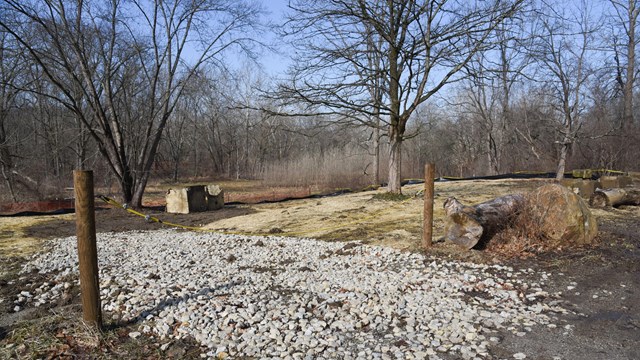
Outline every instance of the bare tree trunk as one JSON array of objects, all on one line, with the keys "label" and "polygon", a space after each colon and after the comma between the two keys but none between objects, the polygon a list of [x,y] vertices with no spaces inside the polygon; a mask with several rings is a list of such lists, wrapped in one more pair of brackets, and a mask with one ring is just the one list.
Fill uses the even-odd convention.
[{"label": "bare tree trunk", "polygon": [[13,202],[17,202],[17,199],[14,188],[14,184],[11,169],[13,167],[13,163],[8,145],[7,144],[7,138],[5,128],[5,124],[4,119],[6,119],[3,112],[0,119],[0,168],[2,172],[3,177],[10,195]]},{"label": "bare tree trunk", "polygon": [[[249,118],[249,109],[245,109],[245,134],[244,141],[243,158],[244,156],[243,162],[244,170],[243,168],[245,179],[246,175],[249,171],[249,145],[250,141],[249,136],[250,127]],[[239,179],[239,174],[238,172],[237,179]]]},{"label": "bare tree trunk", "polygon": [[556,180],[560,181],[564,178],[564,174],[566,166],[566,161],[569,148],[570,144],[568,142],[565,137],[565,139],[561,145],[558,163],[557,171],[556,176]]},{"label": "bare tree trunk", "polygon": [[489,132],[488,137],[488,156],[490,171],[490,175],[495,175],[499,174],[499,166],[498,151],[496,142],[491,132]]},{"label": "bare tree trunk", "polygon": [[627,129],[631,128],[634,122],[633,113],[633,87],[635,79],[635,33],[636,21],[639,9],[636,8],[636,0],[629,0],[627,9],[629,18],[628,20],[627,33],[628,37],[627,56],[627,68],[626,77],[623,90],[624,105],[623,110],[623,129]]},{"label": "bare tree trunk", "polygon": [[[118,178],[121,191],[123,198],[124,203],[133,205],[135,207],[139,207],[139,205],[132,202],[133,198],[133,185],[134,181],[129,171],[127,171],[125,176]],[[140,202],[141,205],[141,200]],[[140,198],[141,199],[141,195]]]},{"label": "bare tree trunk", "polygon": [[17,202],[17,198],[15,192],[13,184],[13,180],[11,176],[11,172],[7,169],[3,161],[1,165],[0,163],[0,169],[2,170],[2,174],[5,182],[7,186],[12,202]]},{"label": "bare tree trunk", "polygon": [[389,52],[388,59],[390,65],[389,78],[390,82],[388,91],[391,105],[390,107],[389,136],[389,164],[388,187],[388,192],[401,194],[401,150],[406,121],[407,119],[401,117],[400,82],[400,78],[398,62],[399,55],[397,49],[392,47]]},{"label": "bare tree trunk", "polygon": [[79,170],[84,170],[84,164],[86,160],[87,146],[86,142],[79,138],[75,146],[76,148],[76,169]]},{"label": "bare tree trunk", "polygon": [[239,148],[240,147],[236,146],[235,162],[235,176],[236,180],[239,180],[240,178],[240,163],[239,152]]},{"label": "bare tree trunk", "polygon": [[379,125],[380,121],[379,116],[376,121],[376,127],[374,130],[374,184],[378,185],[381,183],[380,178],[380,130]]},{"label": "bare tree trunk", "polygon": [[402,142],[402,138],[398,136],[390,137],[389,160],[389,168],[388,191],[394,193],[401,194],[401,176]]}]

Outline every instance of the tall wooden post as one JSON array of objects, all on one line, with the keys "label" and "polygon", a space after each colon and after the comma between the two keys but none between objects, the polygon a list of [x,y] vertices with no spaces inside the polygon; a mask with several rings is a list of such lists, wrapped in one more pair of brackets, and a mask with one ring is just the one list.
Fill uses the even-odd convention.
[{"label": "tall wooden post", "polygon": [[432,244],[433,210],[434,198],[434,188],[435,166],[434,164],[425,164],[424,202],[423,223],[423,231],[422,244],[424,249],[430,248]]},{"label": "tall wooden post", "polygon": [[77,170],[73,172],[74,178],[76,222],[77,245],[78,251],[81,294],[84,321],[99,328],[102,326],[102,319],[99,289],[96,236],[95,225],[94,196],[93,175],[92,171],[85,171]]}]

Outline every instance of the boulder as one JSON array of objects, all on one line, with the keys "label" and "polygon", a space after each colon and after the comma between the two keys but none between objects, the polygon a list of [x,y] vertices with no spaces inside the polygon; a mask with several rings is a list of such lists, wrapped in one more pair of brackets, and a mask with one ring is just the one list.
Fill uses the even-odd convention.
[{"label": "boulder", "polygon": [[525,195],[526,206],[523,210],[523,215],[529,217],[531,226],[538,226],[537,232],[551,245],[556,246],[564,245],[568,243],[579,245],[592,243],[598,231],[596,219],[590,211],[585,201],[569,189],[558,184],[549,184],[541,187]]}]

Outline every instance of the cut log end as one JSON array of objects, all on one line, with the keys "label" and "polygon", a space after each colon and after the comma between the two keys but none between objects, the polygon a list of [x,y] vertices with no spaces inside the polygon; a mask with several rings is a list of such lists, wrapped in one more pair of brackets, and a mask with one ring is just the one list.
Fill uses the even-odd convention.
[{"label": "cut log end", "polygon": [[474,247],[482,236],[484,230],[482,225],[477,220],[473,219],[470,215],[462,213],[451,214],[445,230],[446,235],[444,239],[448,240],[461,247],[468,250]]},{"label": "cut log end", "polygon": [[601,192],[597,190],[597,191],[592,194],[589,200],[589,204],[591,207],[598,208],[603,208],[609,206],[610,206],[609,202],[606,195]]}]

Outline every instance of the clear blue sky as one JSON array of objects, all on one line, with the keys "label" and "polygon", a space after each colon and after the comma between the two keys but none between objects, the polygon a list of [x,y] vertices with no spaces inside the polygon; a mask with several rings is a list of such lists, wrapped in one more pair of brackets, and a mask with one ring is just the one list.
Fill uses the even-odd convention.
[{"label": "clear blue sky", "polygon": [[[266,51],[262,54],[259,60],[264,67],[264,71],[269,75],[274,76],[282,75],[286,70],[290,62],[288,55],[287,47],[283,44],[278,42],[278,40],[275,34],[271,33],[268,37],[269,42],[274,43],[274,46],[280,54]],[[281,24],[284,19],[284,14],[286,11],[289,0],[261,0],[262,3],[265,9],[269,14],[268,15],[269,20],[276,24]]]}]

